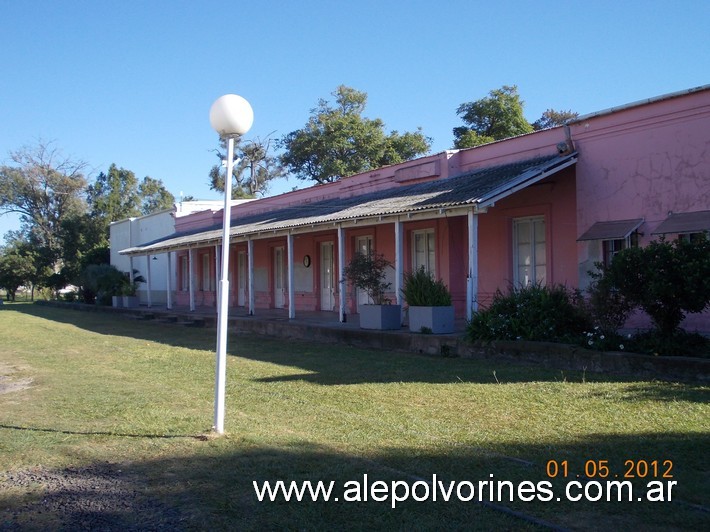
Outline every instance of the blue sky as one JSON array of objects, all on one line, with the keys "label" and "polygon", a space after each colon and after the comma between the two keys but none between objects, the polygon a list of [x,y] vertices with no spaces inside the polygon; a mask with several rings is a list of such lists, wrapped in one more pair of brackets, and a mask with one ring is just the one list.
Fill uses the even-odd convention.
[{"label": "blue sky", "polygon": [[[327,98],[342,83],[368,93],[367,117],[383,119],[387,130],[410,131],[420,127],[433,141],[433,153],[452,147],[452,128],[462,124],[454,111],[461,103],[476,100],[504,84],[518,84],[528,120],[535,121],[546,108],[575,110],[581,114],[710,83],[710,3],[706,0],[560,1],[390,0],[210,1],[0,0],[0,61],[0,162],[8,163],[8,152],[44,140],[53,142],[65,155],[88,162],[90,179],[113,163],[136,172],[136,176],[159,178],[176,197],[182,192],[203,199],[220,199],[207,185],[207,173],[215,161],[216,134],[210,128],[208,115],[211,102],[224,93],[239,93],[251,102],[256,117],[248,137],[281,136],[303,126],[320,98]],[[307,185],[293,178],[272,185],[272,194]],[[0,235],[19,226],[16,217],[0,216]]]}]

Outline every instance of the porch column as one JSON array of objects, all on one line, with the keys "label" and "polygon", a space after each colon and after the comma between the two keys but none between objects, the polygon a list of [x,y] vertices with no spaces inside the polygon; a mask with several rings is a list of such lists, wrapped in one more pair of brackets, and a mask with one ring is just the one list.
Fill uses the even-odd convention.
[{"label": "porch column", "polygon": [[478,311],[478,216],[474,211],[472,207],[468,213],[468,274],[467,283],[466,314],[469,321],[472,319],[473,313]]},{"label": "porch column", "polygon": [[195,311],[195,291],[194,284],[195,286],[194,271],[194,256],[195,258],[194,248],[190,248],[188,251],[188,267],[189,272],[188,276],[189,294],[189,307],[190,311]]},{"label": "porch column", "polygon": [[247,240],[248,248],[247,252],[248,264],[247,268],[248,272],[248,287],[249,309],[249,315],[254,316],[255,306],[254,281],[253,271],[254,269],[254,243],[252,239]]},{"label": "porch column", "polygon": [[152,293],[151,270],[151,257],[148,253],[146,256],[147,268],[146,266],[147,282],[147,305],[149,308],[152,307]]},{"label": "porch column", "polygon": [[[403,249],[403,223],[398,219],[395,223],[395,282],[396,304],[403,305],[403,297],[401,291],[403,287],[403,266],[404,262]],[[400,307],[400,323],[403,323],[403,311]]]},{"label": "porch column", "polygon": [[134,259],[133,255],[130,255],[129,260],[129,279],[131,284],[135,283],[134,282]]},{"label": "porch column", "polygon": [[293,235],[289,233],[287,237],[287,257],[288,267],[287,271],[288,293],[289,300],[288,313],[289,319],[295,319],[295,298],[294,275],[294,253],[293,249],[294,245],[294,240]]},{"label": "porch column", "polygon": [[172,309],[172,263],[171,256],[172,254],[169,250],[167,253],[167,261],[166,292],[166,307],[169,311]]},{"label": "porch column", "polygon": [[344,323],[347,319],[345,310],[346,298],[346,283],[344,278],[345,258],[345,247],[344,230],[340,224],[337,229],[338,251],[338,274],[339,296],[339,322]]},{"label": "porch column", "polygon": [[220,251],[221,247],[220,245],[215,245],[215,282],[216,302],[220,301],[221,282],[220,284],[218,279],[221,279],[221,255]]}]

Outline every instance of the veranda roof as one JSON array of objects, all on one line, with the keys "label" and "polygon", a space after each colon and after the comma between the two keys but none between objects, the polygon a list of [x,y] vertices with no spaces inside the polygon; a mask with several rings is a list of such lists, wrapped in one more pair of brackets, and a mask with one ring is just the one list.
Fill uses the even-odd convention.
[{"label": "veranda roof", "polygon": [[640,227],[644,220],[642,218],[638,219],[610,221],[597,222],[590,227],[583,235],[578,238],[578,241],[599,240],[611,240],[624,239]]},{"label": "veranda roof", "polygon": [[[232,241],[292,230],[301,227],[331,226],[340,222],[374,219],[381,221],[386,218],[429,211],[440,212],[454,208],[475,206],[479,208],[491,206],[497,201],[576,163],[577,156],[576,152],[563,156],[557,155],[525,160],[509,164],[479,169],[453,177],[386,189],[345,198],[334,198],[278,208],[271,211],[250,215],[234,217],[231,222],[230,237]],[[119,251],[125,255],[141,255],[159,253],[193,247],[220,244],[222,237],[222,226],[218,225],[190,232],[176,233],[158,240]]]},{"label": "veranda roof", "polygon": [[697,233],[706,231],[710,231],[710,211],[694,211],[696,212],[678,213],[672,213],[660,224],[652,234],[670,234]]}]

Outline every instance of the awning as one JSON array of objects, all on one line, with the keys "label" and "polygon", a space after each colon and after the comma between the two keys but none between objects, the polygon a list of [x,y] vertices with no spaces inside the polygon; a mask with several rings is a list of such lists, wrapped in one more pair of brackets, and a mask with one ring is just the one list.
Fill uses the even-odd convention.
[{"label": "awning", "polygon": [[697,233],[706,231],[710,231],[710,211],[695,211],[697,212],[677,213],[672,213],[654,230],[652,234],[670,234]]},{"label": "awning", "polygon": [[[397,185],[387,189],[350,197],[335,197],[313,202],[304,202],[258,213],[234,217],[231,222],[230,235],[231,241],[285,234],[301,229],[314,230],[340,223],[356,223],[373,221],[380,224],[404,215],[416,215],[429,212],[440,216],[472,208],[483,209],[520,190],[575,164],[578,156],[575,152],[564,156],[554,155],[477,169],[457,176],[409,185]],[[217,244],[221,243],[222,233],[221,224],[186,233],[176,233],[164,238],[119,251],[122,255],[143,255]],[[258,200],[250,203],[249,208],[258,205]]]},{"label": "awning", "polygon": [[601,240],[613,240],[624,239],[628,237],[641,226],[644,221],[642,217],[641,219],[636,219],[612,221],[597,222],[590,227],[584,234],[577,239],[578,241]]}]

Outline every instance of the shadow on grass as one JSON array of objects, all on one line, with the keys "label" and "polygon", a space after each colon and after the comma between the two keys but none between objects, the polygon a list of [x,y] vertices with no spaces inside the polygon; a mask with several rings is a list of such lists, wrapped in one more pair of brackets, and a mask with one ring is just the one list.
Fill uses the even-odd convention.
[{"label": "shadow on grass", "polygon": [[[197,446],[191,454],[115,465],[127,475],[122,481],[132,483],[132,489],[165,505],[166,515],[147,514],[148,521],[138,522],[138,528],[149,529],[157,523],[166,529],[258,530],[303,529],[381,530],[560,529],[602,530],[606,529],[707,530],[710,524],[709,483],[705,450],[710,444],[709,434],[669,433],[625,436],[591,435],[582,442],[550,446],[543,444],[509,444],[496,446],[490,451],[534,460],[532,467],[458,444],[432,453],[415,447],[379,449],[362,457],[304,441],[269,445],[231,436]],[[565,483],[584,473],[586,460],[607,460],[612,475],[622,477],[627,470],[625,460],[672,460],[671,469],[664,465],[657,476],[672,474],[672,502],[639,502],[638,497],[645,497],[649,480],[661,480],[667,497],[669,478],[632,478],[633,498],[628,502],[629,490],[622,491],[624,502],[616,501],[617,491],[612,491],[613,502],[565,502]],[[77,491],[75,486],[65,486],[51,496],[68,503],[57,508],[92,508],[91,500],[102,497],[102,505],[94,504],[95,512],[111,514],[117,526],[104,529],[119,530],[133,519],[131,508],[122,508],[121,501],[106,501],[103,495],[90,490]],[[254,484],[261,491],[266,480],[272,483],[298,481],[333,483],[330,502],[312,501],[307,491],[302,501],[285,502],[282,491],[275,502],[258,500]],[[17,502],[0,492],[0,505],[11,518],[5,525],[9,531],[32,512],[41,509],[47,494],[33,491],[30,501]],[[548,480],[555,496],[550,501],[544,492],[535,488],[531,501],[523,502],[515,486],[525,480],[537,484]],[[393,509],[392,497],[378,502],[374,498],[391,492],[394,481],[399,481],[397,492],[402,497],[417,481],[416,495],[424,501],[398,501]],[[87,517],[85,513],[57,510],[58,529],[71,529]],[[550,478],[545,471],[549,459],[569,463],[568,479]],[[485,481],[481,494],[493,504],[480,504],[456,499],[479,494],[479,481]],[[500,499],[494,481],[512,482],[514,501],[509,500],[510,487],[503,484]],[[384,482],[385,491],[371,491],[376,480]],[[575,496],[585,493],[581,483],[569,492]],[[443,499],[453,480],[449,503]],[[431,483],[435,474],[442,485]],[[432,500],[434,489],[438,491],[436,503]],[[595,488],[589,492],[594,497],[599,491]],[[494,486],[492,500],[488,487]]]},{"label": "shadow on grass", "polygon": [[75,431],[47,428],[19,426],[15,425],[0,424],[0,429],[35,432],[39,432],[68,435],[91,436],[105,436],[125,438],[165,439],[193,439],[203,441],[207,440],[209,436],[203,435],[187,435],[143,434],[122,433],[102,431]]},{"label": "shadow on grass", "polygon": [[[228,345],[229,354],[254,361],[301,369],[300,373],[256,378],[259,383],[301,381],[327,386],[373,383],[403,383],[416,382],[436,384],[465,383],[502,384],[524,382],[625,382],[634,383],[628,396],[630,401],[638,398],[708,402],[708,388],[702,385],[684,384],[679,386],[650,383],[639,378],[574,371],[563,371],[541,367],[530,363],[517,363],[506,360],[451,358],[409,353],[370,350],[341,345],[230,333]],[[184,348],[211,351],[215,350],[216,332],[212,329],[192,328],[161,323],[128,319],[124,315],[81,311],[29,304],[16,304],[3,307],[33,316],[71,325],[94,333],[133,338]]]}]

